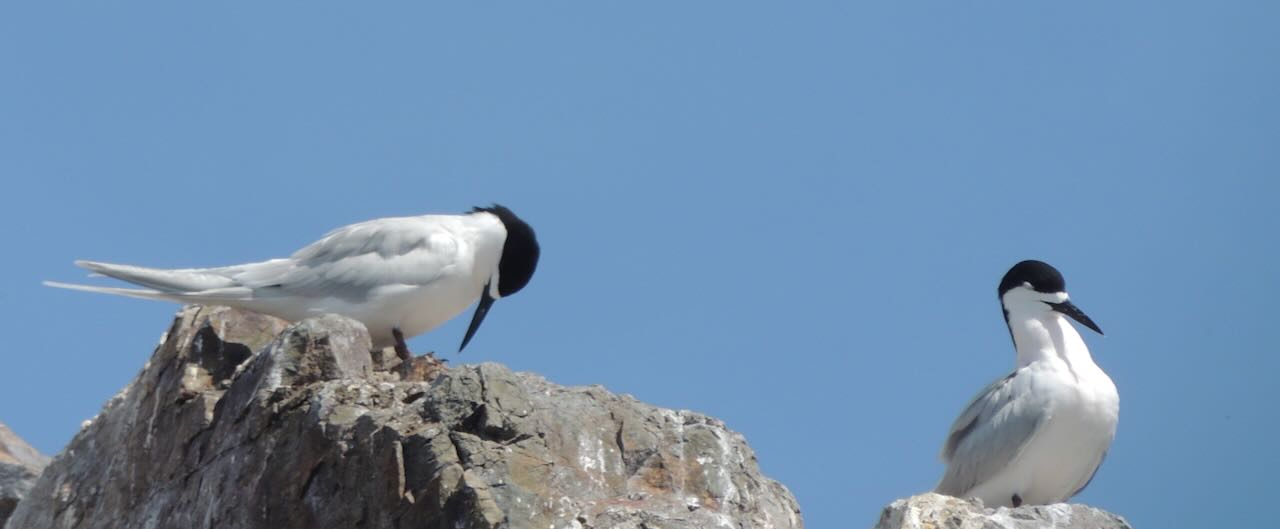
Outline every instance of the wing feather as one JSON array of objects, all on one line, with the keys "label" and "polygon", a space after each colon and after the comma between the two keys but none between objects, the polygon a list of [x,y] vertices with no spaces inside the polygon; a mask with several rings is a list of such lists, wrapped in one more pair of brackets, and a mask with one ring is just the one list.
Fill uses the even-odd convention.
[{"label": "wing feather", "polygon": [[333,296],[354,300],[361,299],[377,287],[391,285],[425,285],[451,272],[459,263],[460,248],[465,242],[444,223],[427,221],[427,217],[402,217],[381,219],[355,224],[333,231],[320,240],[296,252],[288,261],[289,267],[264,286],[276,287],[280,294],[308,296]]},{"label": "wing feather", "polygon": [[1015,372],[990,384],[976,395],[952,426],[941,455],[948,464],[945,474],[936,489],[937,492],[954,496],[962,496],[979,484],[989,480],[1013,461],[1045,422],[1044,406],[1040,406],[1029,397],[1014,398],[1015,394],[1028,396],[1033,393],[1014,390],[1021,382]]},{"label": "wing feather", "polygon": [[212,268],[200,269],[160,269],[83,260],[77,260],[75,264],[94,273],[111,277],[164,292],[189,292],[235,286],[234,280],[222,273],[223,269]]}]

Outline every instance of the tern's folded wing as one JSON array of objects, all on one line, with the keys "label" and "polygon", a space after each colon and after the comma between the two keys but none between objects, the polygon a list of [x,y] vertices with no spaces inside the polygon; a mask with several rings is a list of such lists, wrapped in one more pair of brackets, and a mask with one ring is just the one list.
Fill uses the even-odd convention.
[{"label": "tern's folded wing", "polygon": [[1029,392],[1017,391],[1020,381],[1016,372],[987,386],[974,398],[953,425],[942,452],[942,459],[949,464],[944,475],[936,490],[941,493],[956,496],[966,494],[975,486],[991,478],[1015,459],[1044,423],[1043,407],[1032,401]]},{"label": "tern's folded wing", "polygon": [[261,283],[256,286],[277,288],[288,295],[331,296],[360,300],[379,287],[398,285],[425,285],[453,272],[459,267],[462,241],[451,231],[413,217],[380,219],[352,225],[334,231],[315,243],[300,250],[291,257],[289,270],[279,275],[278,280]]}]

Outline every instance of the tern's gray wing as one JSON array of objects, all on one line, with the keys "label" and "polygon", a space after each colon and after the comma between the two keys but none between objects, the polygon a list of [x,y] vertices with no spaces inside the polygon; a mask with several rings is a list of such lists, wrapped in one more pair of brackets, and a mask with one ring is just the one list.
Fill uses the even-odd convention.
[{"label": "tern's gray wing", "polygon": [[1013,461],[1044,423],[1044,407],[1037,402],[1034,394],[1025,388],[1015,372],[989,385],[976,395],[953,425],[942,451],[942,458],[948,465],[944,476],[935,490],[940,493],[956,496],[964,495],[977,485],[991,478]]},{"label": "tern's gray wing", "polygon": [[237,280],[256,289],[256,295],[270,295],[270,289],[275,289],[283,295],[324,297],[329,296],[351,299],[363,299],[374,289],[399,285],[425,285],[453,271],[460,263],[459,247],[466,243],[447,227],[422,217],[402,217],[371,220],[337,229],[318,241],[296,252],[288,259],[268,261],[262,269],[246,268],[235,276]]}]

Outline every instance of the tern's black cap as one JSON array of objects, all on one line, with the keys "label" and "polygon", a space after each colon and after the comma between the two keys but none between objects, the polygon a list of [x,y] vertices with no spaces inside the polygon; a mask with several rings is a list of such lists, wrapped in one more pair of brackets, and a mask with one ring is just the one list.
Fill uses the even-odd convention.
[{"label": "tern's black cap", "polygon": [[540,255],[540,248],[533,229],[509,209],[499,204],[494,204],[488,207],[475,207],[472,212],[487,212],[497,216],[506,228],[507,234],[499,264],[499,279],[498,290],[500,296],[505,297],[517,292],[526,286],[535,272]]},{"label": "tern's black cap", "polygon": [[1065,280],[1059,271],[1049,264],[1036,260],[1026,260],[1016,264],[1005,274],[998,288],[998,296],[1001,297],[1011,289],[1021,286],[1025,283],[1030,285],[1033,290],[1043,293],[1052,293],[1065,292]]}]

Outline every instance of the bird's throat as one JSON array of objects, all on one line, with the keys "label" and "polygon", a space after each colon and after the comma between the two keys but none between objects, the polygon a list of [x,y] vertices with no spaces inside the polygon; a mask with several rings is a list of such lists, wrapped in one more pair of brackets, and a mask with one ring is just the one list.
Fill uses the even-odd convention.
[{"label": "bird's throat", "polygon": [[1017,353],[1017,363],[1019,368],[1038,362],[1063,362],[1069,368],[1086,362],[1092,365],[1092,358],[1081,336],[1064,316],[1053,312],[1047,312],[1031,316],[1009,315],[1008,322]]}]

